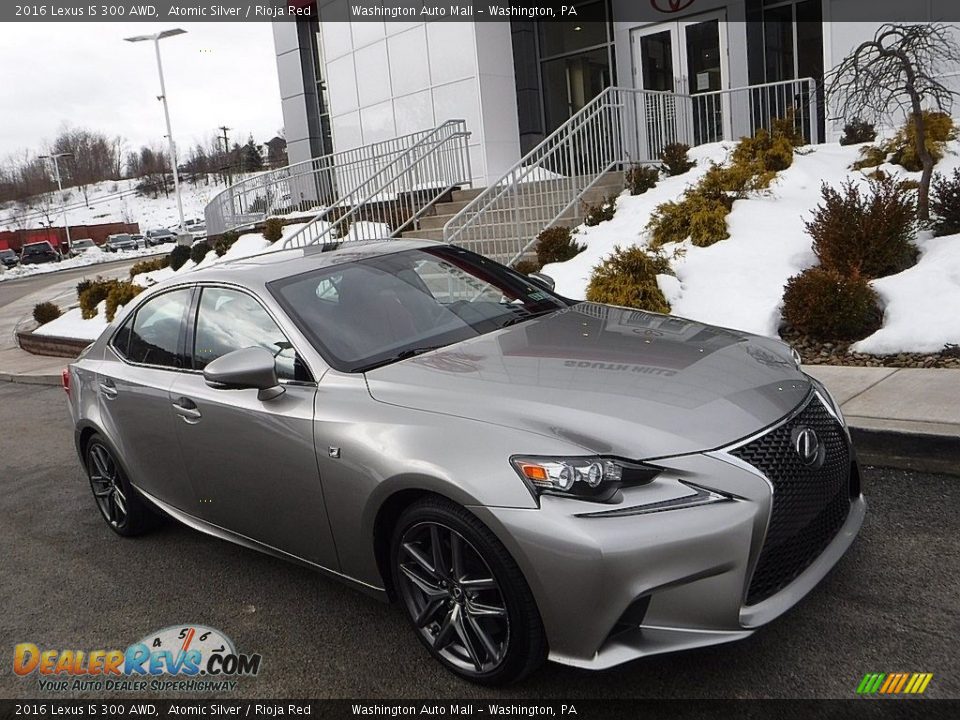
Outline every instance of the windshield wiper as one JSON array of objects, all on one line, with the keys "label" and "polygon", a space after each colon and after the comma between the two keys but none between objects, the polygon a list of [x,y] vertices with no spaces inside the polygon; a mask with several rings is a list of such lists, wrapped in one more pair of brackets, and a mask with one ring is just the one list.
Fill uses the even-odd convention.
[{"label": "windshield wiper", "polygon": [[437,345],[435,346],[425,346],[405,349],[392,356],[354,369],[353,372],[364,372],[378,368],[396,362],[407,359],[435,350],[445,347],[447,345]]},{"label": "windshield wiper", "polygon": [[500,325],[501,329],[532,319],[557,312],[559,308],[552,308],[516,317],[510,318]]}]

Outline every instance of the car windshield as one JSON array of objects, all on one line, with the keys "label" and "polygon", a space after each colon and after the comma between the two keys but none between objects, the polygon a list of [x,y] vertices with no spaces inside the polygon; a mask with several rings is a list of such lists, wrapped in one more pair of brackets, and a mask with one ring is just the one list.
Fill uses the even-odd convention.
[{"label": "car windshield", "polygon": [[44,242],[45,243],[40,243],[24,245],[22,250],[24,254],[30,255],[31,254],[37,254],[50,251],[53,249],[49,244]]},{"label": "car windshield", "polygon": [[116,235],[109,239],[113,243],[120,243],[131,242],[132,240],[131,236],[127,235]]},{"label": "car windshield", "polygon": [[405,251],[353,261],[272,282],[267,285],[274,296],[332,366],[344,372],[361,372],[566,308],[565,300],[522,276],[472,252],[451,246]]},{"label": "car windshield", "polygon": [[15,254],[12,250],[8,249],[0,249],[0,257],[11,257],[15,256]]},{"label": "car windshield", "polygon": [[88,248],[94,246],[94,242],[91,240],[78,240],[73,243],[73,248]]}]

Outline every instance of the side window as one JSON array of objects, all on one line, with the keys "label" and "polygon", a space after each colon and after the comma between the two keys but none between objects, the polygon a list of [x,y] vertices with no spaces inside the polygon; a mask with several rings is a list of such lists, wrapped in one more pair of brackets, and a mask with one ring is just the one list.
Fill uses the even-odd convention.
[{"label": "side window", "polygon": [[190,296],[190,289],[181,289],[159,295],[149,300],[136,311],[124,324],[114,337],[113,347],[130,362],[174,368],[184,368],[184,358],[178,354],[178,346]]},{"label": "side window", "polygon": [[245,293],[228,289],[216,288],[203,288],[197,316],[193,360],[193,369],[201,370],[212,361],[232,351],[253,346],[262,346],[275,355],[278,378],[290,380],[310,380],[309,373],[297,357],[291,345],[280,329],[259,302]]}]

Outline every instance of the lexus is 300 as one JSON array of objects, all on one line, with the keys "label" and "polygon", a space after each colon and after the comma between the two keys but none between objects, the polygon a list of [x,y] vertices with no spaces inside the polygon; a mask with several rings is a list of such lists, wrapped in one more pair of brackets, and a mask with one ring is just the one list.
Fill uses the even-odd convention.
[{"label": "lexus is 300", "polygon": [[145,533],[162,514],[211,535],[311,566],[380,598],[397,600],[427,651],[453,672],[480,683],[501,683],[523,677],[546,659],[583,668],[606,668],[638,657],[742,639],[789,609],[819,582],[851,544],[865,514],[856,459],[839,407],[824,387],[803,372],[790,349],[779,342],[670,316],[564,299],[541,277],[527,277],[461,248],[426,241],[398,240],[347,245],[331,251],[286,250],[184,273],[139,295],[64,374],[77,443],[97,507],[110,528],[124,537]]}]

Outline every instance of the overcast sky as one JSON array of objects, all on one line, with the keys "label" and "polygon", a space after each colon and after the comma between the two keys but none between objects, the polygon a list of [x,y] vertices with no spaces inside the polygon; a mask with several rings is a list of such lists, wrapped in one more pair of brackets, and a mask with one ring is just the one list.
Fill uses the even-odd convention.
[{"label": "overcast sky", "polygon": [[83,23],[0,23],[0,157],[25,148],[36,151],[53,138],[64,123],[127,138],[128,149],[164,142],[165,131],[153,42],[126,43],[123,38],[175,27],[186,29],[189,33],[160,41],[174,136],[180,152],[199,141],[206,141],[222,124],[232,128],[231,139],[244,141],[251,132],[259,143],[267,140],[283,127],[270,23]]}]

